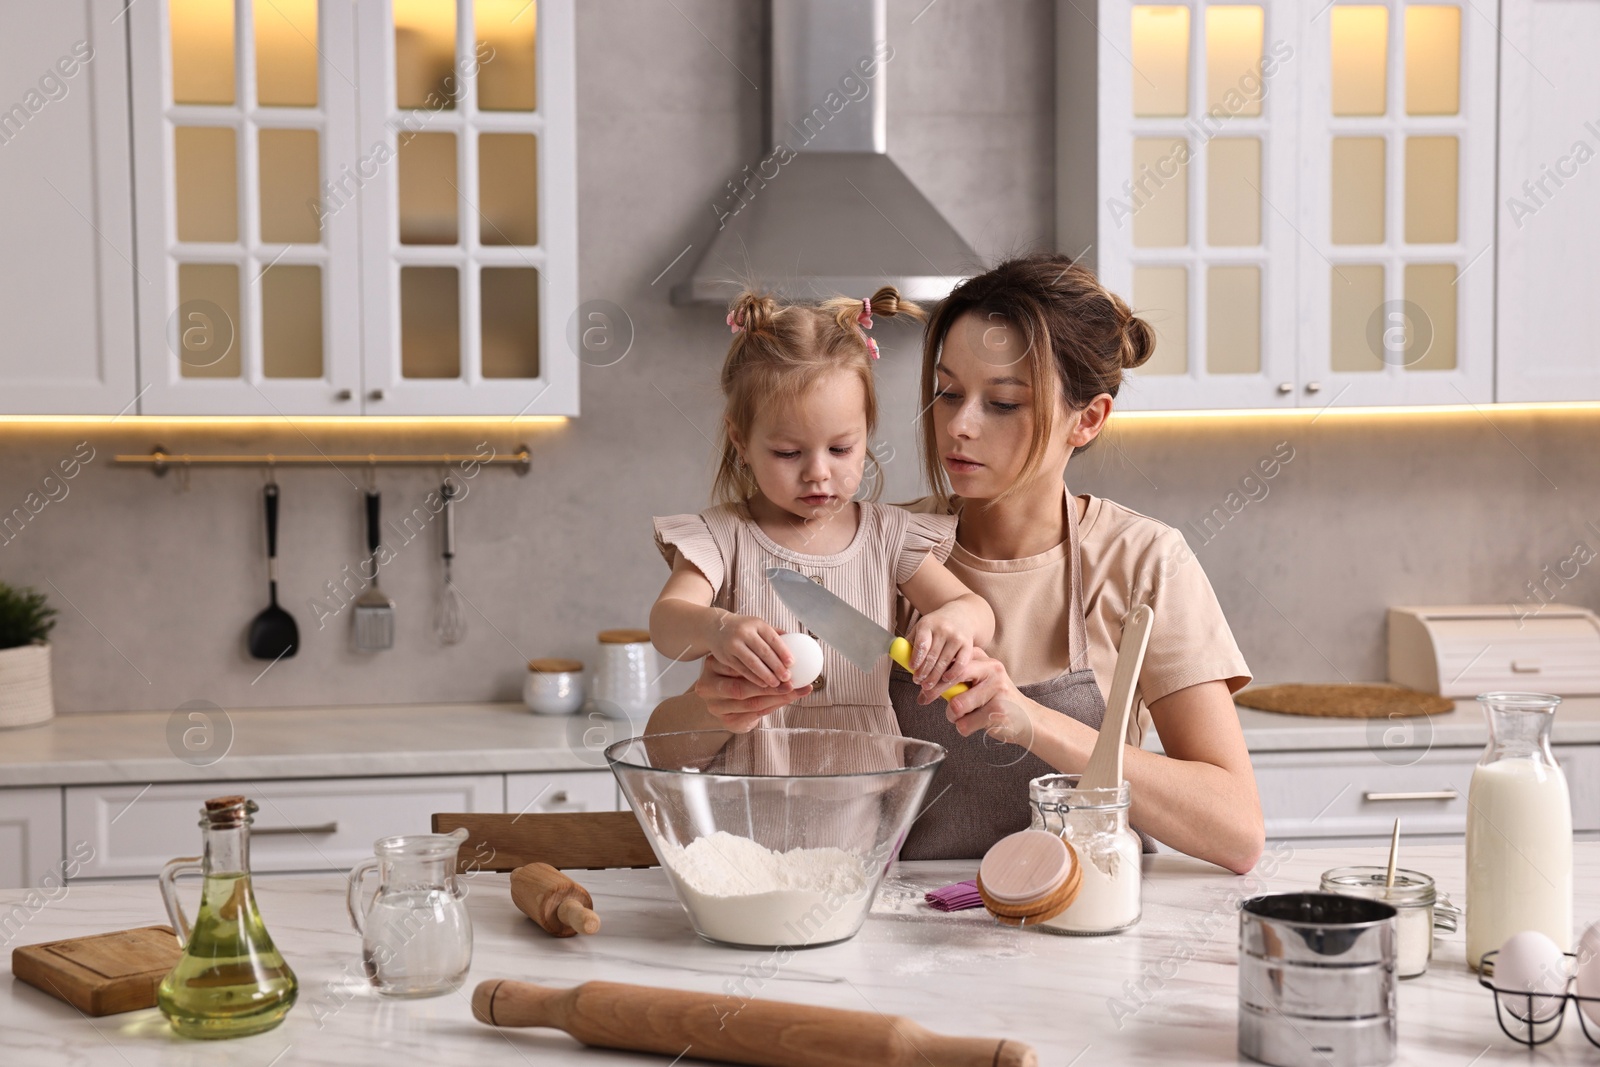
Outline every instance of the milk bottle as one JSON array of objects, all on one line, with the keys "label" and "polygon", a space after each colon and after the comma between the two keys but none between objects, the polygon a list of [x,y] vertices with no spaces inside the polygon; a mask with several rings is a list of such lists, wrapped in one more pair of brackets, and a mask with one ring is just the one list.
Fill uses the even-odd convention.
[{"label": "milk bottle", "polygon": [[1541,930],[1566,952],[1570,947],[1572,923],[1572,821],[1568,785],[1548,743],[1558,696],[1527,693],[1488,693],[1478,697],[1486,712],[1490,733],[1488,746],[1474,770],[1470,784],[1466,844],[1467,877],[1466,948],[1468,963],[1476,969],[1483,954],[1498,949],[1507,937],[1524,930]]}]

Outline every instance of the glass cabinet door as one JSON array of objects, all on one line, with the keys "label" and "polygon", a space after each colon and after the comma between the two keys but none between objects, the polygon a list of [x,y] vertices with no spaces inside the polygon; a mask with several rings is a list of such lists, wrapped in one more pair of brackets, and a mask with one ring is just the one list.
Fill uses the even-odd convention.
[{"label": "glass cabinet door", "polygon": [[386,71],[391,91],[362,98],[362,141],[395,158],[365,192],[364,290],[368,312],[363,353],[369,414],[576,414],[576,359],[563,337],[576,303],[574,211],[557,209],[574,198],[569,48],[549,46],[570,39],[572,14],[567,5],[517,0],[362,0],[362,65]]},{"label": "glass cabinet door", "polygon": [[360,410],[358,242],[357,210],[339,190],[351,168],[356,119],[354,38],[349,6],[320,0],[162,0],[128,8],[135,63],[132,72],[141,305],[140,366],[146,389],[139,409],[146,414],[357,414]]},{"label": "glass cabinet door", "polygon": [[[1377,0],[1141,3],[1101,0],[1095,43],[1097,150],[1094,257],[1104,281],[1152,323],[1158,338],[1153,359],[1131,374],[1118,403],[1125,408],[1170,409],[1487,402],[1493,394],[1493,210],[1497,16],[1456,0]],[[1062,185],[1063,209],[1075,220],[1077,189]]]},{"label": "glass cabinet door", "polygon": [[1302,98],[1302,207],[1300,377],[1302,405],[1464,404],[1493,400],[1493,211],[1496,29],[1494,8],[1443,0],[1436,2],[1337,2],[1307,23],[1304,39],[1306,85]]},{"label": "glass cabinet door", "polygon": [[1281,77],[1286,56],[1292,59],[1292,4],[1266,0],[1256,3],[1102,4],[1099,82],[1101,185],[1098,263],[1103,279],[1152,324],[1158,341],[1150,362],[1132,373],[1117,402],[1125,408],[1166,409],[1292,405],[1294,368],[1294,234],[1286,214],[1293,206],[1294,93],[1291,79]]}]

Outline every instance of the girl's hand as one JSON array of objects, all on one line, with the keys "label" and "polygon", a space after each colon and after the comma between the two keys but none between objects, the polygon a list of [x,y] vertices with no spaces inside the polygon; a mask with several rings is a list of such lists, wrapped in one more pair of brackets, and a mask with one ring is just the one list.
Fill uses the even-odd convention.
[{"label": "girl's hand", "polygon": [[704,661],[701,674],[693,690],[704,701],[707,711],[721,722],[725,729],[738,733],[747,732],[755,727],[764,716],[809,694],[812,686],[793,689],[783,686],[776,688],[764,688],[751,683],[738,671],[709,656]]},{"label": "girl's hand", "polygon": [[957,682],[967,681],[970,662],[975,649],[973,636],[959,612],[940,609],[921,616],[908,635],[912,651],[912,677],[923,689],[923,695],[940,692]]},{"label": "girl's hand", "polygon": [[726,613],[721,615],[706,641],[710,654],[750,682],[765,688],[787,688],[792,655],[780,639],[778,631],[757,617]]},{"label": "girl's hand", "polygon": [[[998,740],[1031,748],[1033,737],[1033,724],[1030,714],[1032,702],[1022,695],[1011,679],[1004,665],[980,649],[974,649],[963,678],[970,688],[949,702],[946,716],[964,738],[981,730]],[[919,697],[919,703],[929,703],[935,696],[925,691]]]}]

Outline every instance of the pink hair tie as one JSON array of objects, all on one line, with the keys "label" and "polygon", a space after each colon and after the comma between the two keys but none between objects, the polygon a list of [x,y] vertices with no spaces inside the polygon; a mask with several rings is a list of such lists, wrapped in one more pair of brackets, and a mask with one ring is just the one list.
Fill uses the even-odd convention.
[{"label": "pink hair tie", "polygon": [[879,359],[879,351],[877,343],[871,337],[864,338],[871,357],[874,360]]},{"label": "pink hair tie", "polygon": [[862,310],[856,320],[863,330],[872,329],[873,324],[871,316],[872,312],[871,299],[869,297],[862,300]]},{"label": "pink hair tie", "polygon": [[725,320],[726,324],[730,327],[732,333],[736,334],[742,331],[742,323],[736,321],[734,313],[730,311]]}]

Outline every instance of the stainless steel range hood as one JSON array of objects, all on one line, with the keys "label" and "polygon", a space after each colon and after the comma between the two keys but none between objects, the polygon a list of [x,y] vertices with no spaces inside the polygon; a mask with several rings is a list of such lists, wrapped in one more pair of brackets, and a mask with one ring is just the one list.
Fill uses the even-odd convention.
[{"label": "stainless steel range hood", "polygon": [[910,299],[936,301],[978,267],[975,252],[887,155],[884,66],[894,60],[886,33],[886,0],[771,0],[771,97],[769,153],[731,180],[712,209],[722,225],[689,277],[672,289],[673,303],[724,302],[749,285],[795,296],[868,295],[879,285],[893,283]]}]

